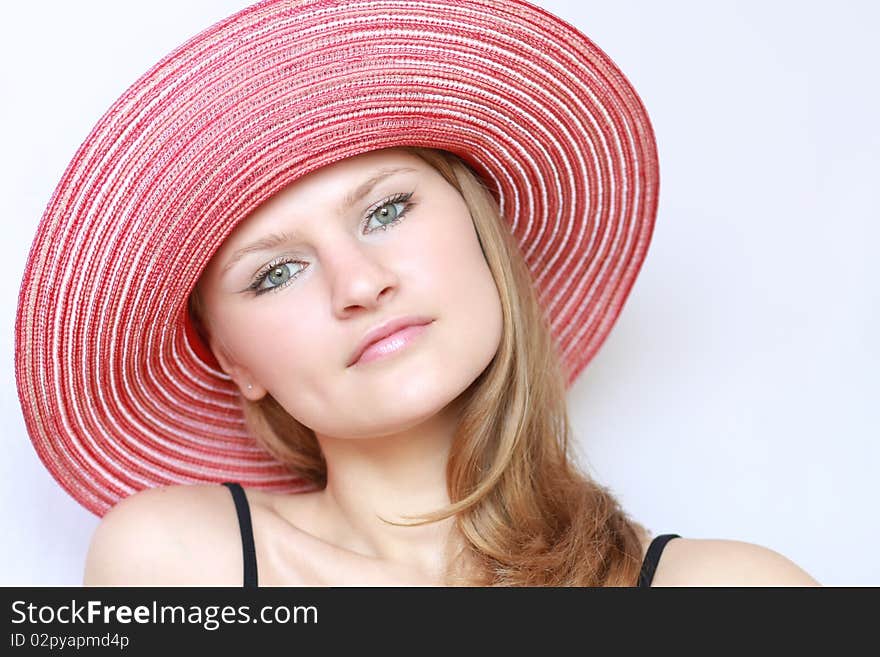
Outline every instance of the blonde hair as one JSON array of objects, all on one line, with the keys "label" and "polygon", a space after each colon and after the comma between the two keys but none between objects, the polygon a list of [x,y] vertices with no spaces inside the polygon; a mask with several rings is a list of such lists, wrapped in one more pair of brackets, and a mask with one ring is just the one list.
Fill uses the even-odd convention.
[{"label": "blonde hair", "polygon": [[[527,265],[490,192],[463,160],[445,151],[410,147],[405,149],[423,159],[459,191],[468,207],[487,263],[499,290],[503,316],[503,328],[499,348],[491,363],[462,395],[462,412],[445,470],[450,507],[422,515],[416,526],[453,517],[465,547],[447,563],[447,585],[505,586],[632,586],[637,582],[642,552],[640,537],[648,535],[644,527],[630,519],[610,492],[579,470],[570,443],[571,430],[566,407],[566,375],[549,327],[539,304]],[[297,421],[268,393],[256,403],[241,397],[247,429],[274,457],[321,489],[326,485],[326,465],[314,432]],[[197,285],[189,300],[192,319],[206,344],[205,310]]]}]

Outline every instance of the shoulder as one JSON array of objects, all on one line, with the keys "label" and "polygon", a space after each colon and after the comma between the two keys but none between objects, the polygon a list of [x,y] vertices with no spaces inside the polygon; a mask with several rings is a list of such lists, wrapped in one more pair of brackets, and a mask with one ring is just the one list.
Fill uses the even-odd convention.
[{"label": "shoulder", "polygon": [[820,584],[802,569],[780,553],[760,545],[734,540],[676,538],[666,543],[651,586],[819,586]]},{"label": "shoulder", "polygon": [[85,563],[84,584],[93,586],[116,585],[206,585],[241,586],[241,545],[237,518],[228,488],[220,485],[175,485],[143,490],[122,500],[105,514],[92,537]]}]

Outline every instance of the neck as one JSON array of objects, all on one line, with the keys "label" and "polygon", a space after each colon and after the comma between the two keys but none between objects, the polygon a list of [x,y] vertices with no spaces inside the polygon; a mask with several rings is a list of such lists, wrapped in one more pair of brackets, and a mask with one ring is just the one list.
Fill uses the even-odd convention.
[{"label": "neck", "polygon": [[460,410],[455,402],[443,411],[416,425],[383,436],[340,438],[317,434],[327,465],[327,485],[320,495],[320,514],[327,519],[327,537],[337,546],[396,565],[412,568],[433,577],[443,571],[448,553],[449,543],[453,538],[454,517],[416,527],[390,525],[382,520],[405,523],[415,521],[406,517],[434,511],[450,504],[446,484],[446,465]]}]

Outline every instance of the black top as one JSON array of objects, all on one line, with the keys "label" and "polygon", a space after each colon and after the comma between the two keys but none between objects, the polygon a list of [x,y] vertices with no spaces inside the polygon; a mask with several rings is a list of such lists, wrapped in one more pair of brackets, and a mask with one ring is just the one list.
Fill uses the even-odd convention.
[{"label": "black top", "polygon": [[243,582],[244,588],[254,588],[258,586],[257,566],[254,540],[249,505],[244,491],[240,484],[233,482],[223,482],[223,485],[227,486],[231,492],[238,517],[241,535],[244,567]]},{"label": "black top", "polygon": [[650,587],[652,581],[658,564],[664,548],[671,539],[680,538],[678,534],[663,534],[655,537],[649,546],[642,564],[637,587]]},{"label": "black top", "polygon": [[[223,485],[228,487],[233,497],[241,531],[243,559],[243,587],[248,588],[258,587],[256,554],[249,505],[244,491],[240,484],[233,482],[223,482]],[[651,583],[664,548],[668,541],[674,538],[681,538],[676,534],[665,534],[657,536],[652,540],[642,564],[637,587],[649,587]]]}]

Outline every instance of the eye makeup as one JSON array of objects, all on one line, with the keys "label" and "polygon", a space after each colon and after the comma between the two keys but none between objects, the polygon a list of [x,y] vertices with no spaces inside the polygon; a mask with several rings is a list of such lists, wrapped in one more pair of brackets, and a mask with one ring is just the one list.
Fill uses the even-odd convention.
[{"label": "eye makeup", "polygon": [[[308,265],[289,256],[279,256],[268,263],[255,274],[253,281],[244,291],[250,292],[255,296],[260,296],[268,292],[273,292],[284,288],[305,270]],[[362,222],[364,234],[370,234],[378,230],[384,231],[401,223],[410,209],[416,205],[411,199],[414,192],[398,193],[383,199],[374,204],[366,211]],[[268,280],[276,271],[284,271],[289,264],[305,265],[275,287],[263,287],[263,283]],[[395,208],[396,213],[391,221],[374,228],[366,230],[375,214],[387,206],[403,206],[399,209]]]}]

